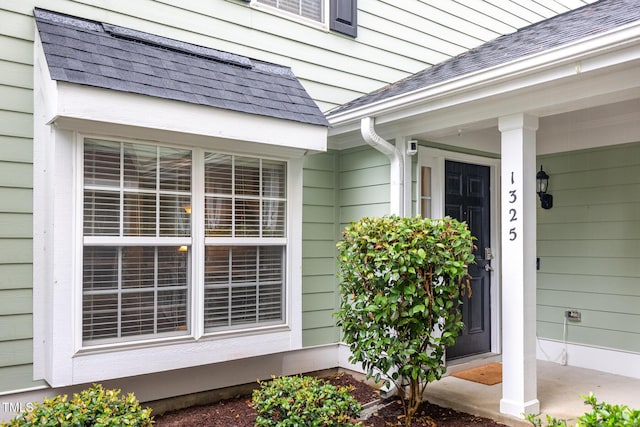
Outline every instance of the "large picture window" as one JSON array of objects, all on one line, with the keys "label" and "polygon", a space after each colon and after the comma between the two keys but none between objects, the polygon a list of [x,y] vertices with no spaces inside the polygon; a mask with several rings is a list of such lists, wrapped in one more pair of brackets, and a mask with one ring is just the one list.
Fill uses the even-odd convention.
[{"label": "large picture window", "polygon": [[[193,321],[206,333],[284,323],[287,188],[286,181],[286,162],[281,161],[148,144],[85,139],[83,146],[83,207],[82,338],[84,346],[99,344],[194,334]],[[194,300],[193,295],[203,295],[203,304]]]}]

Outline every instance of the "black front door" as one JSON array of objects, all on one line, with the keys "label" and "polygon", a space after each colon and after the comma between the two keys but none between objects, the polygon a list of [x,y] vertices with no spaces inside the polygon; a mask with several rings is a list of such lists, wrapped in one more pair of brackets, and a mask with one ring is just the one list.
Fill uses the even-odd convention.
[{"label": "black front door", "polygon": [[489,352],[491,348],[491,323],[490,290],[491,276],[490,259],[490,167],[451,161],[446,161],[445,168],[445,215],[466,222],[472,234],[476,238],[475,263],[468,268],[471,276],[471,297],[467,294],[462,297],[461,309],[465,326],[460,335],[456,344],[447,350],[447,359],[453,359],[476,354]]}]

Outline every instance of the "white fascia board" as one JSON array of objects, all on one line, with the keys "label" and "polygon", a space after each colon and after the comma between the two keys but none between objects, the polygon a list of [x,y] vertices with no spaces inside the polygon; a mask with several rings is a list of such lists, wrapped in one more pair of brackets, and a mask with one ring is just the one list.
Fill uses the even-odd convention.
[{"label": "white fascia board", "polygon": [[[552,49],[452,79],[407,93],[399,95],[327,117],[331,125],[329,137],[356,130],[360,119],[367,116],[376,117],[376,123],[381,124],[413,115],[470,102],[469,91],[475,91],[474,99],[480,99],[507,93],[522,88],[625,63],[640,58],[640,23],[636,22],[605,33],[586,38]],[[426,108],[424,103],[436,103]]]},{"label": "white fascia board", "polygon": [[57,103],[55,110],[49,113],[48,122],[63,126],[66,121],[76,122],[81,121],[119,125],[169,132],[174,132],[228,140],[249,142],[314,152],[326,152],[327,127],[245,113],[212,107],[95,87],[63,82],[57,82]]}]

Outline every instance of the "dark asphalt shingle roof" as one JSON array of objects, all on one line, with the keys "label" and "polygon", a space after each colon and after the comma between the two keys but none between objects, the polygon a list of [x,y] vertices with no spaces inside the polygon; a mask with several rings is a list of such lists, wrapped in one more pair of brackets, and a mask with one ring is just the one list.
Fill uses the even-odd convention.
[{"label": "dark asphalt shingle roof", "polygon": [[329,116],[407,93],[471,73],[506,63],[513,60],[535,54],[640,20],[640,0],[602,0],[525,27],[514,33],[501,36],[478,47],[358,98],[330,112]]},{"label": "dark asphalt shingle roof", "polygon": [[326,118],[289,68],[238,55],[109,24],[84,19],[36,8],[34,14],[52,80],[62,81],[180,101],[247,113],[324,126],[328,125]]}]

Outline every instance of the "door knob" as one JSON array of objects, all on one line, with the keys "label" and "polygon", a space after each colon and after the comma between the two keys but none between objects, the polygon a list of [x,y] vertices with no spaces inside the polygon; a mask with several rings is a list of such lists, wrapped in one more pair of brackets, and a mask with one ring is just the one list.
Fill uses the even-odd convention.
[{"label": "door knob", "polygon": [[493,269],[491,265],[487,263],[484,267],[485,271],[489,272],[493,271]]}]

